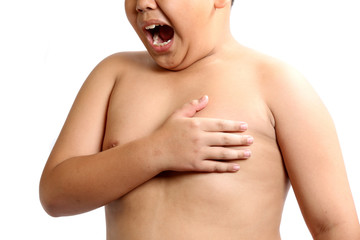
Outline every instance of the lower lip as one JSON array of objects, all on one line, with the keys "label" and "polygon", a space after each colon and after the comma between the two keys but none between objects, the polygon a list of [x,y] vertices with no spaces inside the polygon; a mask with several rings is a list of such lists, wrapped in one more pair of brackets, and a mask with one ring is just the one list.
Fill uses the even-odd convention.
[{"label": "lower lip", "polygon": [[151,45],[154,50],[159,53],[163,53],[169,51],[169,50],[171,47],[173,43],[173,39],[174,41],[173,37],[170,42],[167,44],[163,46],[158,46],[153,44],[153,42],[151,42]]},{"label": "lower lip", "polygon": [[152,36],[149,36],[148,34],[147,39],[148,41],[154,51],[158,53],[163,53],[168,52],[171,47],[172,46],[174,41],[174,36],[169,43],[163,46],[154,45],[153,43],[154,43]]}]

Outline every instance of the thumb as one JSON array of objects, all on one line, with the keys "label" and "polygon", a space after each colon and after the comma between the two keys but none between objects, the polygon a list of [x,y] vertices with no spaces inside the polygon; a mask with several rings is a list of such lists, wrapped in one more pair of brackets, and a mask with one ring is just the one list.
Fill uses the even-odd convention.
[{"label": "thumb", "polygon": [[197,100],[194,100],[189,103],[184,104],[183,106],[174,113],[174,116],[181,117],[193,117],[196,113],[200,111],[206,107],[208,103],[208,96],[206,95]]}]

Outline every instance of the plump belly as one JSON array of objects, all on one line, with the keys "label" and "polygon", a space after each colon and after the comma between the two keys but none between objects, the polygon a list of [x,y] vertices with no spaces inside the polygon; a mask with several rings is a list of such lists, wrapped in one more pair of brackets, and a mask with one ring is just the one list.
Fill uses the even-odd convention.
[{"label": "plump belly", "polygon": [[284,202],[288,188],[288,180],[282,162],[281,156],[275,145],[259,144],[260,148],[252,148],[253,157],[246,161],[239,161],[241,168],[238,173],[185,173],[165,172],[150,180],[118,200],[106,206],[107,234],[109,240],[116,239],[132,240],[141,239],[198,239],[265,239],[280,239],[279,232],[279,226]]}]

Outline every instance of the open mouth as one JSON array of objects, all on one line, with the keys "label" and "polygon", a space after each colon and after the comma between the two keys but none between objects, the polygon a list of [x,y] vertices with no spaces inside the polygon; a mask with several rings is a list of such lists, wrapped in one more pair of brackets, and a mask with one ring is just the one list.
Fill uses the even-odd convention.
[{"label": "open mouth", "polygon": [[145,27],[146,33],[147,31],[147,36],[150,41],[154,46],[158,47],[162,47],[168,45],[172,40],[174,36],[174,29],[171,27],[167,25],[160,25],[155,24]]}]

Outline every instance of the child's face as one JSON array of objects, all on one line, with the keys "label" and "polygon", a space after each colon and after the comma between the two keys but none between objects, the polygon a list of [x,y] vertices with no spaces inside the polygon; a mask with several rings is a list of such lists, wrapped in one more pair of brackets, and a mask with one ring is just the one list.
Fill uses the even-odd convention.
[{"label": "child's face", "polygon": [[185,68],[200,59],[208,55],[212,50],[214,42],[212,39],[211,28],[209,23],[214,11],[214,0],[125,0],[125,8],[128,19],[149,52],[158,65],[167,69],[176,70],[180,70]]}]

